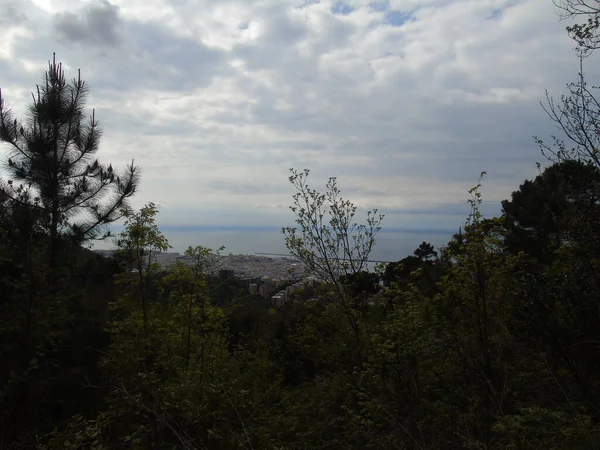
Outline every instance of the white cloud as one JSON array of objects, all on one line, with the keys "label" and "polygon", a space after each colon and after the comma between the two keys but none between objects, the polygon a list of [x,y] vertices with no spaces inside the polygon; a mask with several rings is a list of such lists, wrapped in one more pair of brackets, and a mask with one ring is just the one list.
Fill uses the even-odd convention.
[{"label": "white cloud", "polygon": [[[554,130],[538,104],[548,87],[558,96],[577,73],[577,61],[568,38],[551,2],[542,0],[392,0],[378,4],[355,0],[339,2],[266,1],[116,0],[66,1],[36,0],[32,2],[11,1],[12,25],[0,27],[0,68],[3,96],[20,113],[54,50],[73,76],[78,67],[92,88],[88,107],[95,107],[105,132],[99,157],[121,165],[134,158],[143,168],[143,182],[135,204],[153,201],[168,205],[169,223],[232,221],[236,224],[293,220],[282,206],[290,203],[292,192],[287,180],[289,167],[312,168],[312,185],[321,187],[328,176],[337,176],[342,190],[361,207],[377,206],[384,210],[426,208],[433,210],[463,204],[481,169],[489,171],[484,193],[492,204],[510,195],[524,178],[536,175],[535,161],[541,158],[531,135],[549,136]],[[84,23],[101,23],[89,13],[102,10],[108,29],[85,29]],[[586,69],[592,79],[600,74],[600,66],[592,56]],[[388,226],[401,226],[406,217],[391,215]]]}]

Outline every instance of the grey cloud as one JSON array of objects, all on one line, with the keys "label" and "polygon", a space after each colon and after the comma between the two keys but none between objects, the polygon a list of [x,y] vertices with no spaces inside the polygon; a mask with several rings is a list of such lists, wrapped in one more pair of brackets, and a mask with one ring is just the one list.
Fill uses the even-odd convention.
[{"label": "grey cloud", "polygon": [[263,42],[253,42],[235,47],[232,52],[232,56],[243,60],[248,68],[252,70],[279,67],[281,63],[297,61],[298,56],[292,45],[294,37],[285,33],[285,28],[279,25],[270,29]]},{"label": "grey cloud", "polygon": [[299,79],[303,78],[308,83],[314,81],[315,72],[307,73],[306,66],[314,65],[318,56],[338,47],[344,43],[350,36],[353,30],[353,26],[332,17],[327,18],[327,39],[312,40],[308,47],[310,51],[310,56],[301,56],[294,44],[304,41],[311,37],[311,26],[306,16],[298,15],[292,16],[283,8],[275,6],[262,10],[258,14],[265,26],[263,34],[255,41],[235,47],[231,53],[237,57],[245,61],[249,69],[255,69],[276,68],[281,76]]},{"label": "grey cloud", "polygon": [[[128,22],[125,27],[131,43],[131,49],[124,55],[125,59],[121,67],[132,82],[159,89],[179,92],[191,89],[205,87],[216,74],[229,72],[223,52],[219,50],[209,48],[200,42],[191,38],[179,37],[168,30],[151,24],[135,22]],[[115,79],[117,86],[120,80]]]},{"label": "grey cloud", "polygon": [[226,181],[214,180],[206,183],[207,188],[214,191],[234,195],[252,195],[271,194],[278,191],[276,190],[280,187],[276,184],[257,181]]},{"label": "grey cloud", "polygon": [[[407,31],[379,33],[375,28],[331,17],[321,17],[324,31],[319,35],[308,20],[298,20],[279,2],[276,7],[256,6],[253,15],[261,21],[259,39],[235,46],[230,52],[208,48],[199,41],[182,37],[161,25],[129,19],[120,22],[120,44],[96,59],[89,46],[71,46],[64,38],[56,56],[82,71],[92,90],[91,107],[96,95],[104,102],[97,112],[107,131],[107,140],[111,135],[150,166],[146,173],[148,188],[168,170],[180,174],[185,170],[177,165],[184,159],[188,167],[220,166],[234,178],[237,172],[256,173],[256,185],[242,175],[237,183],[213,182],[211,177],[171,176],[200,190],[234,197],[241,193],[267,195],[286,183],[287,167],[310,167],[319,180],[331,175],[339,175],[340,187],[352,197],[388,197],[390,206],[403,195],[416,196],[427,184],[453,189],[464,182],[467,188],[475,183],[481,170],[489,171],[483,183],[504,186],[493,198],[510,195],[507,185],[516,189],[523,178],[535,176],[535,161],[542,158],[530,135],[549,136],[553,127],[538,105],[546,86],[558,97],[563,86],[577,71],[577,61],[565,52],[563,23],[552,29],[554,18],[503,24],[511,14],[503,14],[483,30],[465,31],[459,20],[447,22],[442,15],[423,19],[419,30],[416,21],[401,27]],[[42,31],[17,43],[15,53],[26,60],[47,60],[57,43]],[[160,97],[141,108],[136,103],[140,90],[156,91],[177,98],[209,86],[192,102],[170,106],[169,114],[162,115]],[[493,88],[510,88],[528,92],[528,98],[510,100],[507,104],[470,101],[468,94],[481,96]],[[68,32],[79,34],[90,12],[86,9],[76,16],[61,16]],[[233,85],[241,97],[237,101],[210,84],[218,75],[226,77],[223,90]],[[19,69],[0,58],[0,74],[19,84]],[[385,55],[385,50],[406,54],[404,60],[392,55],[385,61],[371,62],[378,72],[371,70],[369,59]],[[414,183],[409,192],[393,192],[395,176],[403,188],[402,177]],[[600,75],[600,66],[590,58],[588,72],[592,81]],[[244,74],[228,66],[229,58],[245,61]],[[412,42],[423,43],[422,52],[407,53]],[[171,196],[167,189],[155,189],[153,195]],[[334,63],[325,63],[338,52],[342,56]],[[435,55],[425,64],[421,60],[430,52]],[[299,43],[310,52],[308,56],[299,51]],[[186,114],[193,109],[203,109],[201,114]],[[435,187],[422,194],[436,196]],[[287,110],[278,108],[282,101],[291,107]],[[189,197],[190,206],[201,200]],[[466,191],[456,201],[467,197]]]},{"label": "grey cloud", "polygon": [[18,25],[23,23],[28,19],[24,11],[26,6],[31,6],[31,2],[24,0],[2,0],[0,3],[0,26]]},{"label": "grey cloud", "polygon": [[[82,77],[91,84],[92,96],[108,91],[117,94],[116,103],[121,103],[123,99],[122,93],[126,91],[145,89],[178,92],[204,87],[209,84],[214,76],[229,70],[221,51],[209,48],[196,40],[177,36],[168,30],[148,23],[120,21],[118,35],[121,45],[109,48],[94,48],[91,41],[97,33],[82,34],[80,38],[85,40],[85,46],[72,46],[70,40],[46,38],[42,29],[38,34],[18,42],[16,51],[21,57],[44,61],[56,51],[57,59],[66,63],[74,69],[82,68]],[[74,26],[71,31],[77,33],[82,30]],[[158,97],[156,103],[158,109],[160,101]],[[104,42],[108,42],[109,34]]]},{"label": "grey cloud", "polygon": [[[464,219],[469,213],[470,207],[466,200],[464,202],[454,203],[449,203],[433,207],[423,208],[387,209],[385,212],[386,216],[400,215],[431,216],[457,216]],[[500,204],[488,203],[484,202],[481,206],[481,211],[484,216],[492,216],[496,214],[500,211]]]},{"label": "grey cloud", "polygon": [[[11,84],[19,84],[23,87],[29,90],[33,90],[35,86],[41,79],[42,73],[30,74],[24,73],[23,68],[17,63],[8,59],[0,58],[0,72],[2,75],[1,83],[0,87],[6,88],[6,85]],[[7,98],[11,96],[11,92],[7,91],[3,93]]]},{"label": "grey cloud", "polygon": [[76,13],[69,12],[57,13],[54,17],[54,28],[60,38],[66,41],[81,44],[96,46],[116,46],[120,41],[121,36],[120,32],[123,22],[119,14],[119,7],[111,4],[108,0],[99,0],[97,3],[86,6]]}]

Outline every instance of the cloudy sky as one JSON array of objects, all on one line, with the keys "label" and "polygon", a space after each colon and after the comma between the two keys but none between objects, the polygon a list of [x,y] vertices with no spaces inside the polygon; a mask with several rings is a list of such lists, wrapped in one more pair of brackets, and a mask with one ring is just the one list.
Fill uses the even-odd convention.
[{"label": "cloudy sky", "polygon": [[[90,88],[89,108],[94,107],[105,132],[99,154],[100,159],[122,165],[133,159],[143,168],[143,180],[134,204],[137,208],[149,200],[161,205],[160,224],[168,229],[256,227],[260,229],[292,224],[293,218],[287,209],[293,192],[288,180],[288,168],[311,168],[311,186],[320,188],[329,176],[336,176],[345,196],[362,208],[378,208],[387,215],[383,226],[389,229],[456,229],[467,213],[467,190],[477,181],[480,171],[488,171],[483,190],[490,213],[525,179],[536,175],[535,162],[543,159],[531,135],[548,138],[556,130],[539,105],[546,88],[558,97],[578,72],[578,61],[552,0],[390,0],[386,1],[234,0],[0,0],[0,86],[8,105],[20,115],[54,51],[71,78],[79,67]],[[600,66],[592,56],[584,67],[591,80],[600,76]]]}]

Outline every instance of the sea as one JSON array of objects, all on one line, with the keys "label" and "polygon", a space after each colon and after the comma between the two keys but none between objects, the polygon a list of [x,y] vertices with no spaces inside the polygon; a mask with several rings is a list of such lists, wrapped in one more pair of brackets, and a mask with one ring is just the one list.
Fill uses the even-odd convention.
[{"label": "sea", "polygon": [[[281,231],[270,229],[238,229],[230,230],[174,229],[166,227],[161,230],[173,248],[169,251],[183,253],[187,247],[200,245],[215,250],[222,246],[226,247],[220,254],[272,254],[273,256],[289,254]],[[390,262],[397,261],[411,254],[424,241],[430,243],[437,248],[447,243],[457,230],[420,230],[416,229],[392,230],[380,230],[376,237],[376,243],[368,259],[377,262]],[[116,247],[114,241],[107,240],[94,243],[93,249],[112,249]]]}]

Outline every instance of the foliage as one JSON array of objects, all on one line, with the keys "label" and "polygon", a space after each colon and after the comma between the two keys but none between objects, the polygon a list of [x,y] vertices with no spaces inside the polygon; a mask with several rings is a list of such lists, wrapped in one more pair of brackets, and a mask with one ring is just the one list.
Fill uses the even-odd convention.
[{"label": "foliage", "polygon": [[599,32],[600,22],[600,2],[597,0],[554,0],[563,19],[575,19],[584,18],[584,22],[567,26],[566,29],[569,35],[578,45],[578,49],[582,55],[588,55],[600,46],[600,36]]},{"label": "foliage", "polygon": [[600,156],[598,152],[599,143],[597,129],[597,124],[600,117],[600,104],[594,93],[596,86],[588,86],[583,70],[583,58],[580,57],[580,63],[579,78],[577,82],[567,84],[569,95],[562,95],[558,103],[546,91],[546,102],[542,106],[545,112],[570,143],[573,147],[565,143],[564,139],[557,136],[552,136],[553,146],[545,144],[543,140],[536,137],[536,141],[539,145],[543,155],[552,162],[571,161],[586,161],[600,167]]},{"label": "foliage", "polygon": [[511,199],[502,202],[503,212],[506,217],[506,245],[514,252],[523,251],[540,260],[549,261],[555,258],[557,250],[566,244],[585,239],[589,240],[598,235],[598,229],[594,218],[599,215],[600,183],[600,169],[594,165],[578,161],[564,161],[549,167],[532,181],[527,180],[512,194]]},{"label": "foliage", "polygon": [[427,261],[434,258],[438,258],[438,253],[430,243],[423,241],[419,246],[414,252],[414,256],[418,257],[419,259]]},{"label": "foliage", "polygon": [[[89,321],[71,332],[50,317],[60,317],[44,309],[44,327],[37,328],[51,340],[35,358],[23,359],[22,373],[37,390],[51,386],[58,393],[49,402],[66,402],[59,420],[40,422],[30,419],[35,434],[22,427],[20,433],[5,435],[13,448],[26,447],[87,449],[154,448],[207,449],[340,449],[535,448],[540,443],[549,448],[594,448],[600,444],[597,435],[600,359],[598,352],[600,263],[595,216],[595,167],[563,161],[514,193],[503,217],[485,218],[481,213],[481,180],[470,192],[471,211],[457,239],[437,253],[431,244],[421,243],[413,254],[376,272],[357,271],[336,279],[348,300],[347,308],[341,307],[336,291],[326,284],[308,291],[276,310],[266,301],[218,290],[210,275],[215,254],[202,246],[188,248],[183,258],[167,269],[157,265],[154,256],[170,247],[155,221],[159,209],[151,203],[137,211],[125,210],[126,226],[118,238],[116,286],[106,323]],[[529,251],[528,240],[510,237],[520,227],[536,236],[553,235],[556,221],[567,234],[558,247],[552,239],[540,239],[536,245],[552,258],[540,259]],[[76,355],[87,359],[83,369],[74,375],[64,347],[87,339],[95,351]],[[15,377],[3,392],[3,400],[13,413],[20,398]],[[85,317],[70,305],[66,290],[56,308]],[[16,363],[18,347],[2,346],[3,356]],[[54,379],[57,375],[84,386],[77,391]],[[97,262],[85,257],[74,264],[91,270]],[[61,366],[57,373],[47,365],[48,355]],[[531,215],[538,206],[548,214],[539,220]],[[16,323],[20,316],[6,309]],[[27,293],[15,290],[15,299]],[[562,207],[552,210],[553,200]]]},{"label": "foliage", "polygon": [[369,255],[375,243],[375,238],[384,215],[377,215],[377,210],[367,211],[366,225],[354,223],[357,208],[353,203],[341,197],[336,178],[330,178],[326,185],[326,193],[321,193],[309,187],[306,182],[309,172],[306,168],[302,173],[290,168],[289,181],[297,191],[293,196],[294,204],[290,208],[295,215],[298,228],[289,227],[283,228],[286,245],[292,256],[297,257],[308,269],[325,282],[336,284],[339,276],[357,273],[365,269]]},{"label": "foliage", "polygon": [[0,140],[10,145],[11,151],[7,167],[11,178],[0,185],[1,194],[27,207],[41,211],[41,223],[47,231],[50,238],[50,261],[54,264],[60,236],[64,235],[74,239],[77,243],[100,237],[102,228],[119,218],[119,210],[134,193],[138,182],[138,169],[131,164],[121,176],[111,165],[105,165],[93,158],[99,147],[101,131],[93,112],[88,123],[84,123],[84,107],[88,89],[80,75],[67,84],[62,65],[53,59],[45,75],[43,84],[37,87],[37,92],[29,109],[28,119],[24,122],[19,121],[5,105],[0,94]]},{"label": "foliage", "polygon": [[[353,223],[357,208],[342,197],[333,177],[323,195],[305,185],[308,172],[291,172],[290,181],[297,190],[292,208],[299,228],[283,229],[288,249],[326,282],[304,290],[277,309],[266,299],[244,293],[239,282],[212,278],[217,253],[201,246],[189,247],[182,258],[169,267],[159,266],[156,255],[171,248],[155,221],[159,210],[152,202],[137,211],[125,206],[112,217],[124,216],[125,228],[117,239],[116,259],[104,260],[71,240],[75,216],[64,215],[54,241],[45,200],[35,200],[42,185],[23,183],[0,193],[0,414],[0,449],[353,449],[600,449],[600,308],[599,169],[592,150],[597,136],[596,116],[575,124],[592,138],[571,152],[560,152],[536,179],[524,182],[504,203],[501,217],[482,216],[481,178],[469,192],[470,215],[444,248],[437,249],[423,241],[411,255],[370,272],[365,268],[383,217],[369,211],[366,226]],[[53,242],[62,258],[48,260],[48,242]],[[87,132],[94,134],[93,118]],[[70,92],[77,93],[78,80]]]}]

